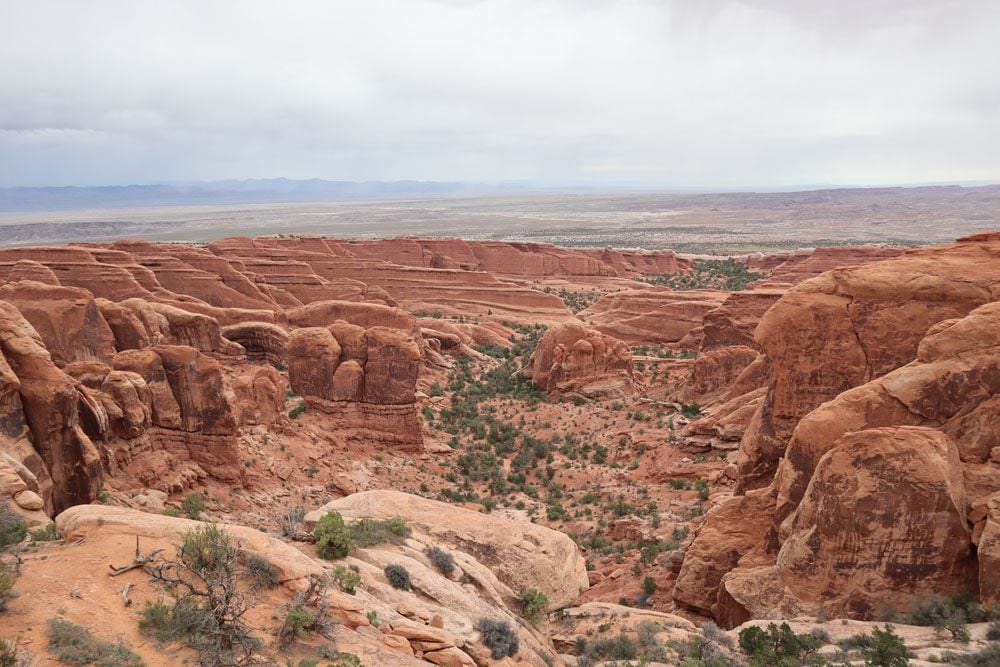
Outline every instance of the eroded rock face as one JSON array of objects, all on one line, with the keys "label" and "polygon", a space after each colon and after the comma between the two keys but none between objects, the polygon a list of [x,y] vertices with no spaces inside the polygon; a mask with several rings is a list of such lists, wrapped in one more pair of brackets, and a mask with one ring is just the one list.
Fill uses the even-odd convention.
[{"label": "eroded rock face", "polygon": [[743,617],[762,618],[808,614],[870,618],[881,605],[907,610],[913,599],[933,594],[949,595],[965,590],[977,577],[966,518],[964,482],[957,447],[949,437],[937,430],[919,427],[889,427],[846,434],[821,460],[793,517],[774,565],[758,569],[740,567],[724,577],[720,606],[729,607],[719,615],[731,623]]},{"label": "eroded rock face", "polygon": [[[745,450],[752,436],[750,455],[763,453],[760,443],[768,438],[778,471],[766,487],[745,496],[770,498],[771,507],[710,513],[688,551],[699,556],[683,564],[676,592],[679,600],[712,613],[724,623],[805,613],[870,617],[879,603],[906,609],[915,595],[975,589],[978,575],[982,599],[995,597],[995,577],[984,576],[996,555],[993,537],[983,549],[1000,483],[1000,411],[1000,301],[989,302],[960,317],[936,320],[908,348],[912,360],[882,374],[893,351],[876,345],[873,331],[842,341],[845,313],[864,313],[864,323],[901,318],[900,308],[922,328],[930,312],[960,308],[936,302],[867,305],[856,297],[849,307],[832,308],[842,296],[823,292],[813,296],[824,319],[820,330],[838,339],[823,347],[842,362],[861,349],[859,366],[833,369],[822,357],[797,361],[798,366],[776,373],[741,445]],[[967,298],[990,296],[998,283],[990,276],[1000,265],[980,260],[997,252],[988,239],[968,247],[961,243],[946,250],[970,261],[969,280],[961,280],[956,257],[943,264],[946,276],[923,276],[919,282],[945,299],[952,280]],[[803,392],[821,392],[822,380],[853,374],[876,376],[840,392],[797,420],[784,448],[771,420],[777,402],[794,406],[793,378],[804,377],[814,383]],[[768,515],[767,528],[737,563],[726,557],[720,537],[742,522],[760,522]],[[704,574],[706,560],[723,573],[722,586]],[[910,258],[906,256],[847,273],[889,266]],[[866,287],[868,295],[881,295],[878,283]],[[805,295],[791,302],[807,308]],[[781,313],[777,305],[764,319]],[[795,343],[797,330],[785,336]],[[909,332],[894,340],[909,341]],[[764,338],[778,333],[768,328]]]},{"label": "eroded rock face", "polygon": [[294,392],[304,397],[309,405],[333,417],[347,439],[373,440],[389,446],[406,449],[421,449],[422,441],[419,419],[415,403],[415,388],[421,365],[421,350],[415,339],[406,331],[384,327],[365,328],[341,321],[327,327],[309,327],[292,331],[289,338],[288,353],[289,381]]},{"label": "eroded rock face", "polygon": [[872,380],[914,359],[918,344],[933,324],[963,316],[979,305],[1000,299],[1000,241],[989,238],[940,247],[916,250],[874,264],[832,271],[794,287],[764,315],[755,333],[756,341],[771,363],[772,375],[767,397],[757,416],[755,427],[748,431],[742,443],[737,492],[768,485],[794,428],[805,414],[846,390]]},{"label": "eroded rock face", "polygon": [[630,394],[634,390],[631,351],[624,342],[578,323],[567,323],[549,329],[538,343],[525,371],[540,389],[554,399],[575,397],[584,398],[619,397]]},{"label": "eroded rock face", "polygon": [[244,322],[223,327],[221,331],[222,336],[229,340],[239,344],[243,347],[249,361],[262,361],[272,364],[285,364],[287,360],[287,348],[289,336],[287,332],[279,326],[265,322]]},{"label": "eroded rock face", "polygon": [[627,290],[606,295],[586,310],[579,312],[578,317],[601,332],[630,343],[679,344],[682,340],[689,349],[696,349],[700,344],[702,322],[705,315],[722,304],[727,297],[727,293],[708,290],[694,291],[674,291],[664,288],[650,288],[641,290]]}]

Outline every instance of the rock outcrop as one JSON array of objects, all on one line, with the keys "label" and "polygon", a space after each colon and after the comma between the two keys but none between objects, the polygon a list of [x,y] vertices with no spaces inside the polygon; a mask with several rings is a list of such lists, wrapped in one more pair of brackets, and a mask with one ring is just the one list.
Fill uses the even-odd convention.
[{"label": "rock outcrop", "polygon": [[[674,591],[676,599],[733,626],[746,620],[808,613],[870,618],[881,604],[905,609],[919,596],[978,588],[982,600],[996,599],[996,578],[989,574],[996,552],[991,503],[1000,486],[1000,337],[1000,239],[985,235],[942,248],[919,250],[869,266],[834,271],[794,288],[765,315],[755,335],[774,373],[741,444],[739,478],[746,493],[710,514],[690,546]],[[756,528],[734,551],[723,537],[748,524]]]},{"label": "rock outcrop", "polygon": [[[469,554],[491,571],[515,596],[525,589],[534,588],[548,596],[551,609],[564,607],[589,586],[584,560],[576,544],[564,534],[530,522],[502,518],[493,514],[484,514],[445,503],[395,491],[379,490],[358,493],[333,501],[306,515],[305,524],[310,527],[327,512],[338,512],[349,520],[368,518],[383,519],[402,517],[418,537],[431,538],[431,543],[438,543]],[[560,576],[551,576],[556,571]]]},{"label": "rock outcrop", "polygon": [[626,396],[634,390],[631,351],[624,342],[578,323],[566,323],[550,329],[540,339],[524,371],[538,387],[552,398],[583,398],[587,399]]},{"label": "rock outcrop", "polygon": [[415,395],[417,378],[421,368],[421,351],[417,342],[408,332],[381,326],[365,327],[341,321],[326,327],[310,327],[292,330],[287,347],[289,378],[293,391],[304,397],[308,405],[332,417],[346,439],[380,442],[385,445],[406,450],[421,449],[422,439]]},{"label": "rock outcrop", "polygon": [[577,314],[580,319],[602,332],[632,344],[682,344],[690,349],[696,349],[700,344],[702,323],[706,314],[721,305],[727,297],[727,293],[709,290],[691,291],[675,291],[665,288],[651,287],[645,289],[614,292],[604,296],[591,306]]}]

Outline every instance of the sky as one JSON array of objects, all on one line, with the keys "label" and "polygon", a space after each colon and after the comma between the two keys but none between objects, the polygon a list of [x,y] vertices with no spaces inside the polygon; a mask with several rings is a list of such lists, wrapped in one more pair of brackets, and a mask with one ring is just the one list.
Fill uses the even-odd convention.
[{"label": "sky", "polygon": [[95,185],[275,177],[357,180],[519,181],[551,185],[613,184],[713,188],[1000,181],[1000,2],[994,0],[194,0],[0,0],[0,186]]}]

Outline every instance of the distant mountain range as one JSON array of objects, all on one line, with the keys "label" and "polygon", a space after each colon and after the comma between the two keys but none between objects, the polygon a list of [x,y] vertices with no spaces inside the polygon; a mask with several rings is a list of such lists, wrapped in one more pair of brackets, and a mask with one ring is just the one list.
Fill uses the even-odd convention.
[{"label": "distant mountain range", "polygon": [[238,204],[343,200],[393,197],[480,194],[526,190],[528,186],[516,183],[490,184],[414,181],[367,182],[331,181],[317,179],[301,180],[278,178],[185,183],[115,186],[17,187],[0,189],[0,211],[14,212],[82,209],[91,208],[175,205]]}]

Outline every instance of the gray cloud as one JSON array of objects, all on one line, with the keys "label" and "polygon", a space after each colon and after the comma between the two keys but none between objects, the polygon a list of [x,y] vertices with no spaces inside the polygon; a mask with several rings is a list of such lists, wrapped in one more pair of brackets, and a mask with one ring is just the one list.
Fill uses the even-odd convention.
[{"label": "gray cloud", "polygon": [[719,186],[1000,179],[1000,41],[1000,3],[984,0],[484,0],[205,1],[7,0],[0,13],[0,185],[91,184],[276,176],[361,180],[372,179],[596,181]]}]

